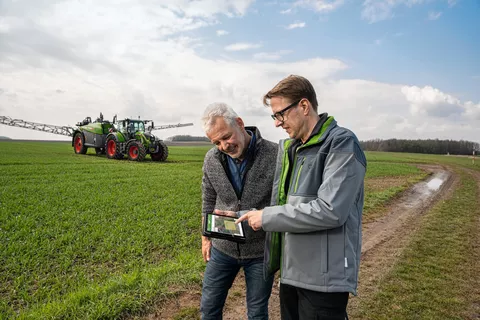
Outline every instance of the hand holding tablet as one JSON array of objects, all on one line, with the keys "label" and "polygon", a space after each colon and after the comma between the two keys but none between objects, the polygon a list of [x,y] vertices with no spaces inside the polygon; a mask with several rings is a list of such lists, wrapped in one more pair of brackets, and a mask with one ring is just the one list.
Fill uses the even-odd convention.
[{"label": "hand holding tablet", "polygon": [[242,223],[236,224],[236,218],[234,217],[216,214],[214,213],[209,213],[204,220],[204,224],[202,232],[204,236],[209,237],[223,239],[241,243],[244,243],[246,240],[244,231]]}]

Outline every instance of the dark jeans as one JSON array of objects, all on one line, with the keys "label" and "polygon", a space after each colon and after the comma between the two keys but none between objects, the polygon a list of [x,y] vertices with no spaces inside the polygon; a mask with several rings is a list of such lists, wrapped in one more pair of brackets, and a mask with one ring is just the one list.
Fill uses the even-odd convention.
[{"label": "dark jeans", "polygon": [[332,293],[317,292],[284,284],[280,284],[280,294],[281,316],[282,320],[342,320],[346,319],[346,310],[349,294],[348,292]]},{"label": "dark jeans", "polygon": [[265,282],[263,275],[263,258],[239,260],[226,255],[212,247],[210,259],[207,263],[203,281],[201,304],[201,314],[203,320],[215,320],[222,319],[223,308],[229,290],[240,268],[243,267],[244,271],[247,290],[246,294],[247,304],[247,314],[249,320],[268,320],[268,301],[271,293],[273,282],[273,276]]}]

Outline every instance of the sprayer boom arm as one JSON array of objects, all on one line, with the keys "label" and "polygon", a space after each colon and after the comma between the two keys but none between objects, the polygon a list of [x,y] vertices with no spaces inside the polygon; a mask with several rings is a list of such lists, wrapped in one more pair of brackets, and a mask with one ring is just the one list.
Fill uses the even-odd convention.
[{"label": "sprayer boom arm", "polygon": [[193,123],[177,123],[179,124],[164,125],[156,126],[152,129],[155,130],[167,129],[179,127],[193,126]]},{"label": "sprayer boom arm", "polygon": [[66,126],[59,126],[53,125],[43,124],[32,122],[30,122],[18,119],[13,119],[9,117],[4,116],[0,116],[0,124],[9,125],[9,126],[18,127],[35,130],[40,131],[67,136],[73,136],[74,128]]}]

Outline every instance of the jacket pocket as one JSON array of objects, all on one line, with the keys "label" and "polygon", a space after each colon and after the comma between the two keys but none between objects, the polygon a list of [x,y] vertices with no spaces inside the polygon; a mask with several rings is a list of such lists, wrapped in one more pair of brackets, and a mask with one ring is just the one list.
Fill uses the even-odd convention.
[{"label": "jacket pocket", "polygon": [[323,277],[319,277],[319,274],[324,274],[328,272],[328,239],[326,231],[310,233],[285,233],[285,250],[283,256],[282,276],[291,280],[297,281],[304,283],[319,285],[324,285],[324,281]]}]

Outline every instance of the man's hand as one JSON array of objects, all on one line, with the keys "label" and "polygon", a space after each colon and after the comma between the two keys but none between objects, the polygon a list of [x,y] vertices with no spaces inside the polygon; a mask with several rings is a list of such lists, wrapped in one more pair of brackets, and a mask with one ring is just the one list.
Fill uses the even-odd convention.
[{"label": "man's hand", "polygon": [[245,214],[238,219],[236,221],[237,224],[243,221],[247,220],[249,225],[254,231],[259,231],[262,227],[262,220],[263,210],[258,210],[254,211],[250,211]]},{"label": "man's hand", "polygon": [[202,236],[202,252],[203,258],[205,262],[208,262],[210,259],[211,245],[212,247],[211,241],[210,239],[204,236]]},{"label": "man's hand", "polygon": [[214,212],[214,213],[218,215],[234,217],[235,217],[236,219],[237,215],[234,211],[227,211],[215,209]]}]

